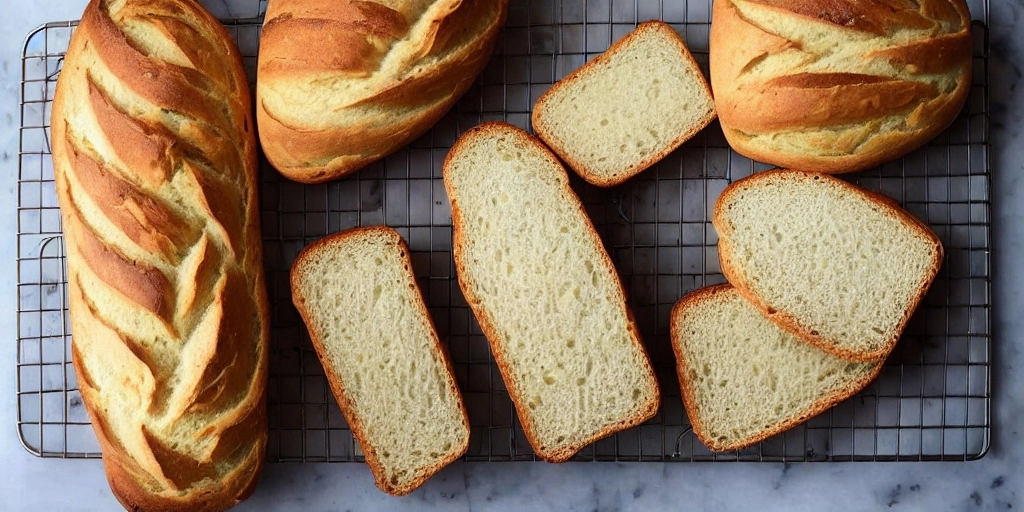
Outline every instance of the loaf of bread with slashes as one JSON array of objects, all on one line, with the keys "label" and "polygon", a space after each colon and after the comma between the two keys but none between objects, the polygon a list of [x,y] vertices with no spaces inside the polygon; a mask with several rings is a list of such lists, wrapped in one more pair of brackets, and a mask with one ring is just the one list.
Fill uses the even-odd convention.
[{"label": "loaf of bread with slashes", "polygon": [[953,122],[968,96],[972,75],[971,16],[963,0],[718,0],[713,5],[709,55],[711,84],[720,121],[729,144],[740,153],[758,161],[792,169],[836,173],[864,170],[897,158],[928,142]]},{"label": "loaf of bread with slashes", "polygon": [[221,24],[192,0],[91,0],[74,34],[57,83],[52,114],[52,153],[66,249],[73,361],[81,394],[99,442],[109,482],[116,497],[129,510],[224,510],[246,498],[255,489],[263,462],[267,436],[265,395],[268,353],[268,323],[258,221],[256,144],[249,91],[239,52]]},{"label": "loaf of bread with slashes", "polygon": [[257,116],[261,145],[269,161],[287,178],[306,183],[319,183],[344,176],[405,146],[433,126],[469,88],[488,60],[506,13],[507,0],[272,0],[268,3],[260,45],[257,85]]}]

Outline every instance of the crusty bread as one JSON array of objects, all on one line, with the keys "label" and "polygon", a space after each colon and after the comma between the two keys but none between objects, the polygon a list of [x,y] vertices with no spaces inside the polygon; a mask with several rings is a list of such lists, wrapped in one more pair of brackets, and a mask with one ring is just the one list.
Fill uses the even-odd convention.
[{"label": "crusty bread", "polygon": [[726,284],[698,290],[682,298],[674,307],[671,318],[671,337],[684,402],[694,433],[706,446],[715,451],[735,450],[754,444],[803,422],[856,393],[876,377],[882,366],[881,362],[851,362],[815,348],[768,320],[730,285]]},{"label": "crusty bread", "polygon": [[307,247],[295,260],[291,274],[292,300],[303,318],[330,385],[380,489],[394,495],[406,495],[468,449],[469,422],[452,370],[416,282],[408,249],[398,232],[386,227],[357,228],[323,238]]},{"label": "crusty bread", "polygon": [[971,19],[965,0],[933,0],[918,2],[865,2],[846,0],[723,0],[713,2],[710,38],[710,77],[721,126],[730,145],[742,155],[780,167],[829,173],[850,172],[870,168],[901,156],[933,139],[955,119],[968,95],[972,77]]},{"label": "crusty bread", "polygon": [[191,0],[90,1],[72,38],[56,88],[51,121],[55,178],[67,254],[68,292],[73,337],[72,354],[78,385],[101,447],[105,468],[114,494],[128,510],[224,510],[253,492],[262,466],[267,438],[265,393],[268,351],[268,317],[263,278],[257,197],[257,160],[249,91],[239,52],[221,24]]},{"label": "crusty bread", "polygon": [[584,446],[600,438],[641,423],[655,414],[660,401],[659,389],[615,269],[558,160],[539,141],[518,128],[499,123],[485,123],[466,132],[454,145],[444,163],[444,182],[451,203],[454,229],[454,257],[460,286],[488,340],[529,442],[539,457],[554,462],[566,461]]},{"label": "crusty bread", "polygon": [[864,361],[883,359],[889,354],[938,271],[944,255],[940,241],[928,227],[887,197],[865,190],[828,175],[797,171],[776,170],[758,173],[729,185],[722,193],[714,209],[713,223],[720,237],[718,247],[723,273],[732,284],[768,317],[818,347],[843,358]]},{"label": "crusty bread", "polygon": [[532,124],[539,137],[574,170],[590,183],[606,187],[620,184],[659,161],[710,123],[716,117],[711,92],[703,74],[679,35],[672,27],[661,21],[650,21],[639,25],[634,31],[617,41],[606,51],[554,85],[540,97],[533,109]]},{"label": "crusty bread", "polygon": [[442,117],[475,80],[489,58],[506,14],[507,0],[269,0],[259,51],[256,110],[262,147],[269,161],[286,177],[305,183],[317,183],[339,178],[389,154],[420,136]]}]

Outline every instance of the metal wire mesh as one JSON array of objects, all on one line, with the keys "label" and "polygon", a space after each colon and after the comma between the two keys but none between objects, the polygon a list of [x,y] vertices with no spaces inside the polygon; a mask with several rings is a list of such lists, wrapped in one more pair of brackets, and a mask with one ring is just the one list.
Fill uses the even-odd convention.
[{"label": "metal wire mesh", "polygon": [[[989,447],[991,396],[991,302],[987,2],[970,4],[975,17],[975,74],[970,100],[957,121],[931,144],[902,159],[850,177],[852,181],[892,196],[935,229],[948,254],[939,276],[876,382],[854,397],[798,427],[742,451],[712,454],[691,435],[677,385],[668,334],[668,315],[675,300],[693,289],[724,281],[718,265],[717,236],[708,219],[715,200],[726,184],[766,167],[730,151],[716,123],[649,170],[617,189],[597,189],[573,177],[573,182],[619,270],[659,378],[664,400],[656,417],[642,425],[597,442],[581,451],[577,460],[659,461],[962,460],[981,457]],[[272,330],[269,400],[271,461],[360,461],[363,457],[330,393],[301,321],[289,300],[288,269],[302,247],[329,233],[360,225],[386,224],[397,229],[409,243],[417,276],[442,339],[447,341],[473,427],[467,460],[534,460],[485,340],[458,288],[451,255],[451,215],[441,179],[441,162],[459,134],[482,121],[502,120],[527,129],[532,104],[543,91],[646,19],[659,18],[678,29],[706,72],[710,1],[671,2],[656,0],[512,0],[507,24],[495,55],[474,87],[430,132],[397,153],[343,180],[309,187],[283,179],[263,161],[261,172],[262,228]],[[64,255],[48,140],[49,110],[56,78],[74,23],[53,23],[28,36],[23,59],[19,169],[17,422],[22,442],[31,453],[47,457],[97,457],[98,447],[81,403],[71,362]],[[253,80],[259,35],[258,20],[228,22]]]}]

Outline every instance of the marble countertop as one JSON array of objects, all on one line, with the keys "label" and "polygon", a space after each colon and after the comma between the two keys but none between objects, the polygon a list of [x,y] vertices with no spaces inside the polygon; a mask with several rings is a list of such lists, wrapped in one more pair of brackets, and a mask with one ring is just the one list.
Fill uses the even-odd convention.
[{"label": "marble countertop", "polygon": [[[1019,421],[1024,415],[1024,315],[1019,314],[1024,286],[1024,266],[1014,261],[1024,250],[1024,200],[1024,99],[1024,36],[1024,4],[1019,0],[991,0],[991,49],[990,70],[993,215],[993,397],[991,450],[980,461],[968,462],[902,463],[818,463],[796,464],[754,463],[564,463],[454,463],[406,498],[388,497],[375,488],[365,464],[269,464],[256,493],[235,510],[548,510],[729,510],[756,507],[761,510],[1006,510],[1024,507],[1024,442]],[[0,230],[7,237],[0,250],[0,289],[0,333],[0,389],[0,510],[118,510],[99,460],[39,459],[27,453],[20,445],[16,431],[15,368],[16,351],[14,266],[17,198],[20,53],[26,33],[45,22],[78,18],[87,0],[26,0],[8,5],[0,19],[0,171]],[[224,0],[209,0],[208,5],[230,4]]]}]

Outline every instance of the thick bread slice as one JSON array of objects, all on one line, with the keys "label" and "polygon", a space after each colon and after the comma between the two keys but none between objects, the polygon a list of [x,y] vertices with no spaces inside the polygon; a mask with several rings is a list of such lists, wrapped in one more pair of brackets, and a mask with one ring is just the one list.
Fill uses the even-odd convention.
[{"label": "thick bread slice", "polygon": [[655,414],[660,400],[656,379],[626,301],[625,294],[614,267],[581,204],[569,186],[567,174],[556,158],[537,140],[520,129],[500,123],[487,123],[467,131],[456,143],[444,163],[444,182],[451,202],[454,228],[454,255],[460,286],[487,338],[529,441],[538,457],[555,462],[565,461],[590,442],[648,420]]},{"label": "thick bread slice", "polygon": [[822,349],[849,360],[871,361],[883,359],[889,354],[938,271],[944,254],[940,241],[926,225],[885,196],[870,192],[828,175],[796,171],[775,170],[756,174],[732,184],[723,191],[715,207],[713,222],[720,238],[718,247],[722,270],[728,280],[770,319]]},{"label": "thick bread slice", "polygon": [[641,24],[632,32],[616,42],[606,51],[551,87],[536,103],[532,116],[533,129],[566,163],[590,183],[605,187],[620,184],[663,158],[710,123],[716,116],[712,95],[704,75],[676,31],[664,22],[651,21]]},{"label": "thick bread slice", "polygon": [[445,350],[440,342],[416,282],[408,249],[398,233],[387,227],[357,228],[321,239],[305,249],[294,262],[291,274],[292,299],[308,328],[314,346],[323,365],[332,390],[381,490],[393,495],[406,495],[468,449],[469,421]]},{"label": "thick bread slice", "polygon": [[730,285],[720,285],[698,290],[681,299],[674,307],[671,320],[671,336],[684,403],[695,434],[707,446],[716,452],[739,449],[761,441],[807,420],[859,391],[876,377],[882,366],[881,362],[853,362],[833,356],[806,343],[768,320]]}]

